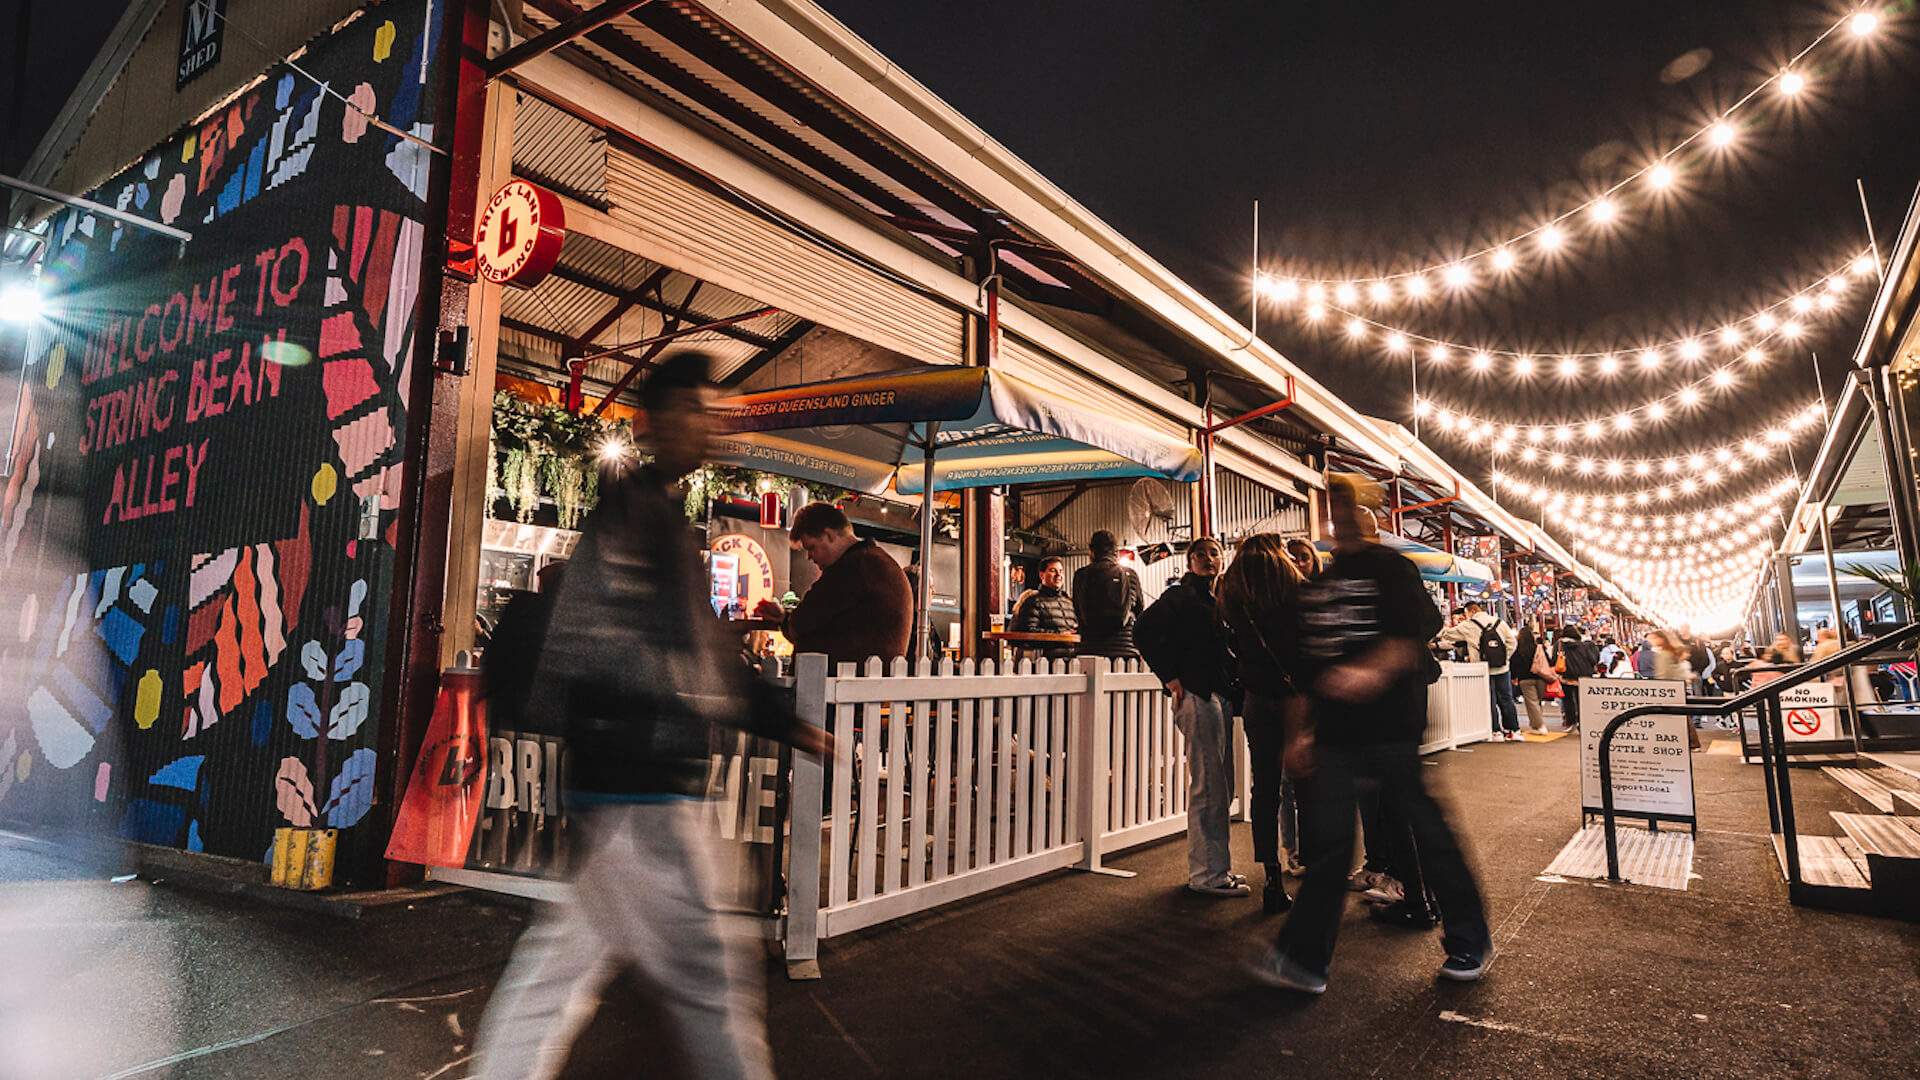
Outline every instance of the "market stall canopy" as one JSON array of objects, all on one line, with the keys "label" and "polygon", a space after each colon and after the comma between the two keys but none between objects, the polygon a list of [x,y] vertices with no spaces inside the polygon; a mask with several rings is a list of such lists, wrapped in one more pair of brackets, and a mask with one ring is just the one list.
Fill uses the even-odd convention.
[{"label": "market stall canopy", "polygon": [[[1423,580],[1443,583],[1484,584],[1496,581],[1497,576],[1492,569],[1480,562],[1451,554],[1442,550],[1404,538],[1396,534],[1381,532],[1377,538],[1381,544],[1403,554],[1416,565]],[[1322,540],[1315,545],[1322,551],[1332,551],[1332,541]]]},{"label": "market stall canopy", "polygon": [[934,490],[1147,476],[1190,482],[1198,478],[1202,460],[1197,448],[1102,413],[1004,373],[978,367],[928,366],[840,379],[724,398],[714,404],[720,430],[711,460],[877,495],[890,485],[901,495],[921,494],[927,433],[933,432]]}]

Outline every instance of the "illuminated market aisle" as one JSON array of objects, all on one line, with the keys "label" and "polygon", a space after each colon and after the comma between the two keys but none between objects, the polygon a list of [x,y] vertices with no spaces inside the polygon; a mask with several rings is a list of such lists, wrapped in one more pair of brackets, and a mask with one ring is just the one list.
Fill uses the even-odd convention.
[{"label": "illuminated market aisle", "polygon": [[[1250,901],[1213,901],[1181,892],[1184,853],[1176,841],[1116,862],[1141,874],[1131,882],[1068,877],[827,949],[825,982],[775,988],[774,1025],[784,1076],[1091,1074],[1141,1076],[1273,1075],[1280,1067],[1316,1075],[1568,1076],[1751,1075],[1913,1075],[1920,1062],[1909,1024],[1920,1003],[1920,933],[1910,925],[1791,908],[1771,859],[1759,770],[1720,752],[1695,757],[1702,828],[1693,886],[1686,893],[1535,880],[1574,829],[1576,739],[1493,745],[1438,756],[1430,775],[1449,797],[1480,869],[1501,954],[1484,984],[1436,987],[1437,942],[1376,926],[1350,910],[1327,996],[1312,1002],[1252,987],[1236,967],[1278,926]],[[1805,782],[1802,812],[1823,816],[1831,785]],[[1236,839],[1236,859],[1249,854],[1244,830]]]},{"label": "illuminated market aisle", "polygon": [[[1182,891],[1184,851],[1176,839],[1115,861],[1140,875],[1130,880],[1069,874],[825,944],[822,982],[771,981],[771,1028],[783,1078],[1093,1076],[1435,1075],[1446,1076],[1914,1075],[1920,1068],[1910,1022],[1920,1011],[1920,933],[1912,925],[1790,907],[1771,860],[1759,771],[1720,751],[1695,757],[1703,832],[1689,892],[1535,880],[1574,829],[1576,739],[1545,743],[1490,744],[1435,757],[1429,775],[1450,798],[1480,866],[1502,955],[1482,985],[1436,987],[1437,943],[1348,916],[1329,994],[1311,1003],[1253,987],[1238,969],[1278,924],[1250,901],[1209,900]],[[314,1073],[335,1077],[466,1077],[474,1029],[523,912],[462,897],[374,915],[356,923],[134,883],[153,932],[120,941],[129,964],[105,954],[102,990],[130,979],[155,991],[114,1005],[128,1042],[108,1053],[113,1069],[155,1062],[185,1047],[201,1055],[139,1076],[252,1077]],[[572,1063],[568,1076],[674,1075],[629,989],[617,988]],[[1812,777],[1797,786],[1806,817],[1844,806],[1839,790]],[[0,864],[33,859],[32,851],[0,842]],[[1247,858],[1247,835],[1238,829],[1235,856]]]}]

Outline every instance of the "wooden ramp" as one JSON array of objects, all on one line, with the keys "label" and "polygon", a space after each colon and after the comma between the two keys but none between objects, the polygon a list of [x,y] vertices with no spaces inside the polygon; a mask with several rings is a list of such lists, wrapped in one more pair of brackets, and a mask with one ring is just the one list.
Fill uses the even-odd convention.
[{"label": "wooden ramp", "polygon": [[[1616,830],[1621,876],[1630,883],[1681,891],[1687,889],[1693,866],[1694,839],[1691,833],[1678,828],[1654,832],[1635,826],[1620,825]],[[1606,879],[1605,826],[1591,825],[1576,833],[1544,872],[1549,875],[1595,879]]]}]

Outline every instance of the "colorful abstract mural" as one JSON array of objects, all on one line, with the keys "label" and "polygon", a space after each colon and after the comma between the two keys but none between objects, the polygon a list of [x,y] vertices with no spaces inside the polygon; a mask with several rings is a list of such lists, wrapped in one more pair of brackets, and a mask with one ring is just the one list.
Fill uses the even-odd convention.
[{"label": "colorful abstract mural", "polygon": [[91,196],[193,233],[184,245],[95,215],[70,211],[54,221],[46,272],[56,312],[33,340],[31,378],[0,514],[0,818],[93,819],[134,840],[261,860],[281,824],[338,826],[343,871],[373,862],[386,838],[357,835],[375,804],[389,604],[428,215],[426,199],[435,121],[439,11],[425,0],[399,0],[370,7],[309,46],[296,69],[279,66]]}]

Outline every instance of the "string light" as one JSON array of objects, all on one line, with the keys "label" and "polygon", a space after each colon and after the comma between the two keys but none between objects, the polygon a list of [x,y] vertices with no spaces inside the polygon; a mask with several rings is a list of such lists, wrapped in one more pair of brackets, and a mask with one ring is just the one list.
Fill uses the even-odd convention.
[{"label": "string light", "polygon": [[[1492,263],[1497,252],[1531,241],[1543,251],[1557,251],[1565,241],[1564,226],[1583,217],[1601,229],[1613,223],[1619,211],[1616,197],[1644,179],[1654,190],[1671,190],[1675,175],[1675,162],[1700,142],[1724,150],[1739,138],[1735,120],[1764,97],[1763,92],[1772,87],[1781,97],[1794,98],[1807,87],[1800,63],[1844,27],[1857,39],[1867,38],[1879,29],[1879,16],[1863,7],[1839,18],[1791,56],[1781,69],[1770,75],[1695,130],[1652,157],[1642,166],[1572,207],[1501,239],[1472,249],[1457,257],[1399,271],[1360,276],[1349,280],[1369,286],[1374,282],[1398,284],[1399,292],[1416,301],[1428,295],[1426,275],[1438,273],[1452,286],[1463,289],[1475,281],[1472,267],[1484,259]],[[1329,284],[1340,279],[1320,278]],[[1595,211],[1603,203],[1610,209]]]},{"label": "string light", "polygon": [[[1630,351],[1637,356],[1639,369],[1650,372],[1662,369],[1669,354],[1691,363],[1704,358],[1708,349],[1702,338],[1710,338],[1716,347],[1731,351],[1750,341],[1760,345],[1774,337],[1796,336],[1803,331],[1797,323],[1780,319],[1782,310],[1798,315],[1834,310],[1838,300],[1823,305],[1821,301],[1844,294],[1859,280],[1878,273],[1878,266],[1870,254],[1850,255],[1835,270],[1824,273],[1798,289],[1741,318],[1719,324],[1717,330],[1699,332],[1667,340],[1627,348],[1581,349],[1562,353],[1562,376],[1573,377],[1590,361],[1598,362],[1604,376],[1619,372],[1618,354]],[[1510,360],[1529,355],[1526,350],[1513,347],[1471,345],[1428,336],[1338,305],[1322,305],[1316,310],[1311,302],[1307,313],[1311,321],[1319,321],[1330,311],[1346,317],[1349,338],[1359,343],[1377,334],[1386,342],[1398,338],[1430,346],[1445,346],[1445,353],[1485,351],[1497,360]],[[1357,319],[1364,332],[1351,329]],[[1573,371],[1564,370],[1567,362],[1575,366]],[[1314,286],[1305,291],[1311,301]]]},{"label": "string light", "polygon": [[[1623,422],[1618,417],[1627,416],[1631,423],[1659,424],[1670,419],[1676,406],[1682,412],[1698,407],[1705,397],[1698,384],[1689,384],[1670,396],[1671,406],[1664,398],[1605,416],[1559,421],[1526,420],[1512,421],[1502,418],[1480,416],[1447,406],[1429,396],[1415,398],[1413,414],[1423,419],[1433,418],[1442,433],[1464,434],[1485,426],[1512,422],[1529,433],[1527,441],[1536,445],[1550,438],[1555,443],[1570,443],[1575,432],[1588,442],[1596,441]],[[1818,403],[1801,407],[1783,423],[1767,428],[1759,438],[1773,445],[1784,445],[1807,428],[1822,423],[1826,417]],[[1537,430],[1544,434],[1536,440],[1530,434]]]}]

